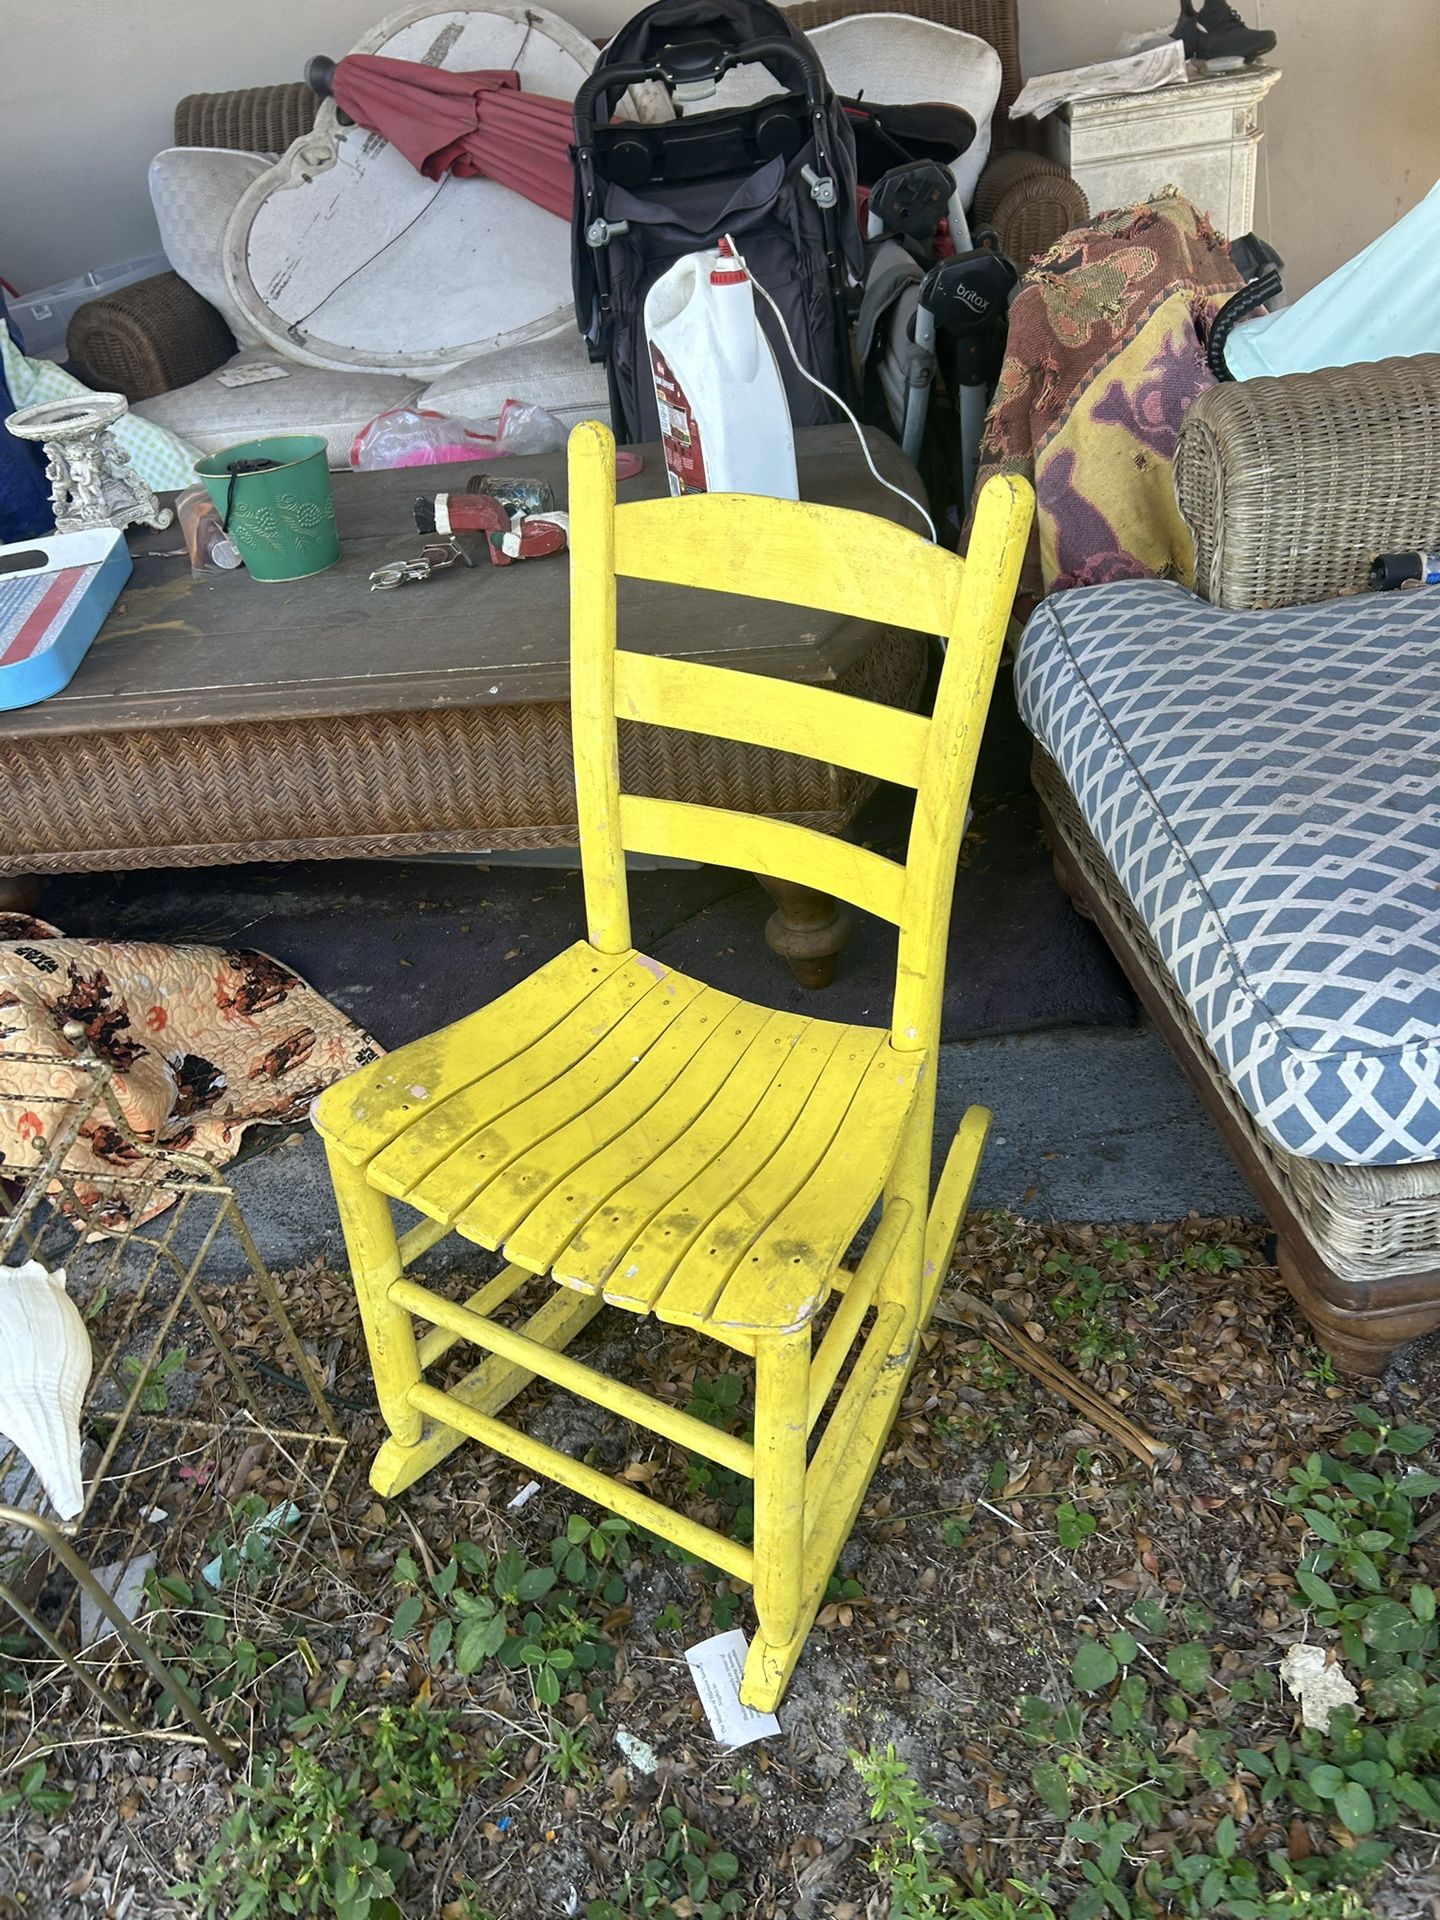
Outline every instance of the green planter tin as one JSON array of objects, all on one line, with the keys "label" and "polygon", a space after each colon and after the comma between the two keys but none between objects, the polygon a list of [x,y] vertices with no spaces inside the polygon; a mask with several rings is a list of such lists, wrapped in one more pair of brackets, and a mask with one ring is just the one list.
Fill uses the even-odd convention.
[{"label": "green planter tin", "polygon": [[[324,438],[311,435],[271,436],[229,447],[198,460],[195,468],[252,577],[265,583],[298,579],[321,572],[338,562],[340,552]],[[231,471],[243,462],[275,462],[261,471]]]}]

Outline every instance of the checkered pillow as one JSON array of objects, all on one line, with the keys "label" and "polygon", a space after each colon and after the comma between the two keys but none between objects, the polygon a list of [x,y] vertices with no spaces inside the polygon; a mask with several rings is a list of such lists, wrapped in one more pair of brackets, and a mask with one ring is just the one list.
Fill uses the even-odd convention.
[{"label": "checkered pillow", "polygon": [[257,344],[260,339],[239,308],[227,286],[223,268],[223,240],[230,217],[247,186],[274,163],[269,156],[231,150],[181,147],[159,152],[148,170],[150,193],[164,251],[176,273],[221,313],[241,347]]},{"label": "checkered pillow", "polygon": [[1170,582],[1127,582],[1059,594],[1042,605],[1026,626],[1015,673],[1022,716],[1057,764],[1124,890],[1147,926],[1219,1063],[1265,1134],[1290,1153],[1332,1163],[1387,1165],[1440,1159],[1440,591],[1354,598],[1309,607],[1252,613],[1218,610]]}]

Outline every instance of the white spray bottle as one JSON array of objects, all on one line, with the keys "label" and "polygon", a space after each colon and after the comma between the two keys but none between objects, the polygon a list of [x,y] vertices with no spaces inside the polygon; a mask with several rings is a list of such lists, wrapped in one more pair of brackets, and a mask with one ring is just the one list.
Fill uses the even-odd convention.
[{"label": "white spray bottle", "polygon": [[759,324],[749,273],[726,237],[717,248],[683,256],[651,287],[644,304],[644,321],[671,495],[700,491],[737,492],[798,500],[793,430],[788,405],[773,350]]}]

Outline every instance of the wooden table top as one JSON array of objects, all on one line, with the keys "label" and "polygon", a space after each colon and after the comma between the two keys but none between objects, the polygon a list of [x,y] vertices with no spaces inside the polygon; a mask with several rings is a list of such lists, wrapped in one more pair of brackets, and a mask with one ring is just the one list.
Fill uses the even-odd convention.
[{"label": "wooden table top", "polygon": [[[332,475],[343,558],[334,568],[303,580],[265,585],[238,571],[192,578],[177,528],[132,533],[133,576],[67,689],[35,706],[0,714],[0,741],[75,732],[107,732],[539,701],[568,698],[568,565],[564,556],[500,568],[450,569],[391,591],[370,592],[367,577],[380,564],[419,553],[411,502],[419,494],[463,486],[473,465]],[[875,637],[865,624],[770,603],[636,582],[620,585],[620,634],[625,646],[819,683],[835,680]],[[918,528],[914,511],[872,479],[848,424],[797,435],[801,495],[806,499],[873,512]],[[646,446],[644,472],[619,487],[620,501],[662,496],[666,481],[658,447]],[[870,450],[882,475],[918,494],[918,480],[893,442],[872,432]],[[559,454],[490,464],[549,481],[563,503],[565,457]]]}]

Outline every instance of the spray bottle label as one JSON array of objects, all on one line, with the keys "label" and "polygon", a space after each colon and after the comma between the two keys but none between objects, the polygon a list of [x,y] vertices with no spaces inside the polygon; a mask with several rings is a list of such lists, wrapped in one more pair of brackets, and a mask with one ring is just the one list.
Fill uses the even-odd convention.
[{"label": "spray bottle label", "polygon": [[652,342],[649,349],[659,417],[662,446],[673,494],[708,491],[700,431],[687,396],[659,350]]}]

